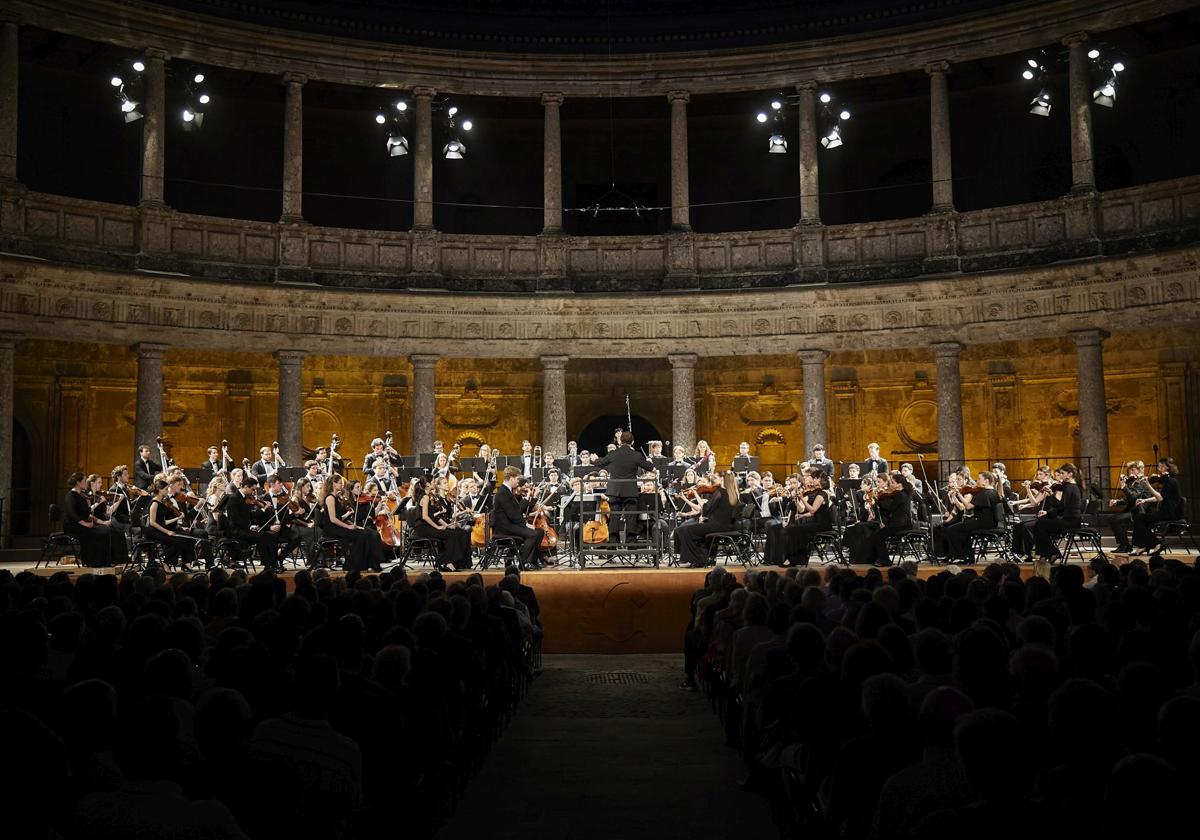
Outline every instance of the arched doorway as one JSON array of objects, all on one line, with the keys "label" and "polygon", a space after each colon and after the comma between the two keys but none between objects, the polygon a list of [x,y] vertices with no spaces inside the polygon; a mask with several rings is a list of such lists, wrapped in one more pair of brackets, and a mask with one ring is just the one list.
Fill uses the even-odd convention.
[{"label": "arched doorway", "polygon": [[32,443],[26,429],[19,421],[14,420],[12,438],[12,469],[9,511],[11,535],[24,536],[31,534]]},{"label": "arched doorway", "polygon": [[[628,421],[626,415],[604,415],[591,420],[576,439],[580,450],[586,450],[590,452],[599,452],[602,456],[607,450],[607,444],[614,441],[614,429],[626,427]],[[654,425],[640,415],[632,415],[633,432],[636,446],[644,449],[648,440],[662,440],[660,433]]]}]

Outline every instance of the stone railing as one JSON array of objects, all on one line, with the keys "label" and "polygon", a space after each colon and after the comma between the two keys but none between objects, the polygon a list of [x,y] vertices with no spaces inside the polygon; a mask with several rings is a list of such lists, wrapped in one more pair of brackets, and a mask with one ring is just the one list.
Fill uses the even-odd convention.
[{"label": "stone railing", "polygon": [[762,288],[823,283],[886,281],[957,272],[969,273],[1045,264],[1068,259],[1156,249],[1200,241],[1200,177],[1189,177],[1107,192],[984,210],[852,225],[816,225],[771,231],[624,237],[531,237],[376,231],[246,221],[103,203],[0,187],[0,244],[4,250],[68,264],[115,269],[172,272],[210,279],[255,283],[291,282],[333,287],[512,293],[539,291],[604,292]]}]

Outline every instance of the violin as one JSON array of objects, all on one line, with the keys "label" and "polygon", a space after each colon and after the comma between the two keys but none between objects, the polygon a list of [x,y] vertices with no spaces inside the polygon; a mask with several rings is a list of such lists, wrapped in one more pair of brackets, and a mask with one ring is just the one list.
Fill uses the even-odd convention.
[{"label": "violin", "polygon": [[988,488],[978,485],[966,487],[959,490],[960,495],[966,496],[970,496],[983,491]]},{"label": "violin", "polygon": [[198,506],[202,501],[202,499],[190,493],[181,490],[174,495],[174,499],[178,504],[181,509],[184,505]]}]

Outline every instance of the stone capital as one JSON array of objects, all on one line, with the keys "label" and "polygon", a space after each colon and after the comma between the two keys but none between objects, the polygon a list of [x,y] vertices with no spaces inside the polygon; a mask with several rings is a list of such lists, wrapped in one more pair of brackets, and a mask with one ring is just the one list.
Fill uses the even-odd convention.
[{"label": "stone capital", "polygon": [[539,357],[544,370],[564,370],[568,362],[570,357],[566,355],[544,355]]},{"label": "stone capital", "polygon": [[951,71],[951,65],[946,61],[934,61],[926,64],[924,69],[926,73],[930,75],[941,74],[949,74]]},{"label": "stone capital", "polygon": [[961,343],[951,341],[949,342],[937,342],[930,345],[934,352],[936,358],[940,359],[951,358],[956,359],[960,357],[964,347]]},{"label": "stone capital", "polygon": [[797,351],[797,355],[803,365],[823,365],[825,361],[829,356],[829,352],[823,349],[807,349]]},{"label": "stone capital", "polygon": [[698,358],[697,354],[691,353],[676,353],[668,355],[668,359],[673,369],[689,369],[694,368],[697,362]]},{"label": "stone capital", "polygon": [[1072,330],[1070,334],[1074,340],[1077,347],[1101,346],[1104,340],[1110,337],[1110,333],[1100,328],[1088,328],[1090,329]]},{"label": "stone capital", "polygon": [[152,60],[165,61],[169,60],[170,54],[164,49],[156,47],[146,47],[144,50],[144,56],[147,58]]},{"label": "stone capital", "polygon": [[431,86],[419,85],[412,88],[412,95],[417,99],[432,99],[436,94],[436,89]]},{"label": "stone capital", "polygon": [[1089,38],[1088,32],[1084,31],[1079,31],[1066,35],[1061,41],[1062,44],[1069,47],[1075,45],[1085,43]]},{"label": "stone capital", "polygon": [[666,95],[668,102],[672,103],[681,102],[686,104],[690,102],[691,95],[688,91],[678,90],[668,91]]},{"label": "stone capital", "polygon": [[798,93],[808,93],[815,92],[819,86],[817,80],[806,80],[796,84],[795,88]]},{"label": "stone capital", "polygon": [[307,83],[308,79],[307,75],[299,72],[291,71],[285,71],[281,77],[281,84],[286,86],[295,85],[303,86]]},{"label": "stone capital", "polygon": [[132,346],[140,358],[155,359],[153,358],[161,359],[170,345],[159,343],[155,343],[142,342]]},{"label": "stone capital", "polygon": [[414,370],[421,369],[430,369],[435,368],[440,357],[438,354],[413,354],[409,357]]},{"label": "stone capital", "polygon": [[280,367],[301,365],[308,352],[301,349],[280,349],[272,353],[278,362]]},{"label": "stone capital", "polygon": [[564,94],[560,92],[543,92],[540,97],[540,101],[543,106],[561,106],[564,101]]}]

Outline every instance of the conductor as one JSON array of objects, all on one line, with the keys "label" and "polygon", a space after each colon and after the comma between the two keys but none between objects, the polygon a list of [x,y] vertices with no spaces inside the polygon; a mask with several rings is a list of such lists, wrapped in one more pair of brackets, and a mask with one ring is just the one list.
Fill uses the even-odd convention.
[{"label": "conductor", "polygon": [[[607,468],[609,475],[607,496],[613,512],[637,511],[639,498],[639,485],[637,479],[639,471],[655,471],[655,465],[632,447],[634,439],[631,432],[625,431],[620,433],[620,446],[593,463],[592,467],[597,470]],[[639,532],[638,524],[635,518],[632,523],[626,524],[623,520],[621,531],[635,538]]]}]

